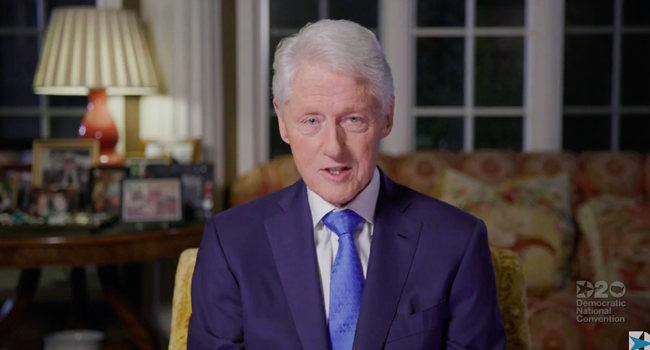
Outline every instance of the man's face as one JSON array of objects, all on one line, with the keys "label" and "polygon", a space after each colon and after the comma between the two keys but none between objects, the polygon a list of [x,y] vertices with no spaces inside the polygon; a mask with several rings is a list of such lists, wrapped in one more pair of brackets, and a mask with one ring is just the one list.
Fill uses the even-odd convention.
[{"label": "man's face", "polygon": [[305,62],[301,66],[293,82],[292,91],[281,114],[275,100],[274,106],[279,118],[279,128],[282,139],[290,145],[296,166],[301,176],[309,188],[331,204],[338,206],[342,206],[350,202],[370,181],[377,163],[379,141],[389,135],[392,128],[394,104],[392,100],[385,113],[381,113],[378,101],[370,96],[365,85],[352,78],[340,73],[332,71],[310,62]]}]

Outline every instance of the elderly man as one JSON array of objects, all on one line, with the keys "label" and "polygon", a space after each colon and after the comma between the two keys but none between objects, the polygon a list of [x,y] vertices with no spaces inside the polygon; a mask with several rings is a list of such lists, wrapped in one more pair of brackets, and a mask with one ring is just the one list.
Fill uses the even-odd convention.
[{"label": "elderly man", "polygon": [[275,54],[273,84],[274,104],[279,120],[281,138],[291,146],[295,163],[302,179],[290,187],[221,213],[207,223],[199,251],[192,286],[192,311],[188,336],[188,349],[266,349],[345,350],[398,349],[505,349],[505,335],[497,301],[495,281],[487,240],[487,231],[483,222],[451,206],[394,183],[377,168],[379,141],[389,135],[393,122],[394,99],[391,72],[375,36],[368,30],[352,22],[324,20],[306,26],[296,35],[282,41]]}]

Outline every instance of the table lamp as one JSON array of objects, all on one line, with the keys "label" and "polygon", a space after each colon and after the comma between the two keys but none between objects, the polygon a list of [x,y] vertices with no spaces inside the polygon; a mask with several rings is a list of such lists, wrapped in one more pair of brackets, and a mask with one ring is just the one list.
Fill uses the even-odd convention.
[{"label": "table lamp", "polygon": [[92,7],[62,7],[54,10],[48,26],[41,56],[37,68],[34,80],[34,90],[36,94],[51,95],[88,95],[87,110],[79,129],[80,138],[99,140],[101,149],[99,163],[108,166],[117,166],[123,164],[124,158],[114,151],[118,138],[117,128],[106,106],[106,95],[142,95],[156,93],[158,86],[154,66],[145,37],[137,16],[134,11],[117,9],[100,9]]}]

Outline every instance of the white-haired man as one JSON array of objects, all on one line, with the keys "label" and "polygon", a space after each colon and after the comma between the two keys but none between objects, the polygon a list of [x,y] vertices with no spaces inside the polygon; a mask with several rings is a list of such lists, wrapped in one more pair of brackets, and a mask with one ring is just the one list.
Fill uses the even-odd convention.
[{"label": "white-haired man", "polygon": [[483,222],[453,207],[394,183],[377,168],[379,143],[392,130],[394,103],[392,76],[377,39],[370,31],[352,22],[324,20],[306,26],[296,35],[282,41],[275,54],[273,84],[274,106],[279,119],[280,135],[291,147],[294,161],[302,179],[290,187],[221,213],[208,222],[200,247],[192,284],[192,311],[188,336],[188,349],[303,349],[307,350],[434,349],[505,349],[505,335],[496,296],[495,280]]}]

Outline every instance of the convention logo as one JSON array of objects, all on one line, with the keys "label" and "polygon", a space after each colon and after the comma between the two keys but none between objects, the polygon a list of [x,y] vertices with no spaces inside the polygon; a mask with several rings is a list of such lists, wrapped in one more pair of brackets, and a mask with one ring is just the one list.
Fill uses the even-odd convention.
[{"label": "convention logo", "polygon": [[626,293],[626,287],[621,281],[616,281],[610,284],[604,281],[598,281],[594,283],[582,280],[576,282],[576,307],[577,321],[581,323],[621,323],[625,322],[625,317],[620,316],[616,316],[617,309],[626,307],[626,302],[622,299]]},{"label": "convention logo", "polygon": [[629,350],[650,350],[650,336],[647,332],[637,331],[629,331]]},{"label": "convention logo", "polygon": [[592,283],[588,281],[577,281],[577,298],[588,298],[592,297],[594,291],[594,287]]}]

